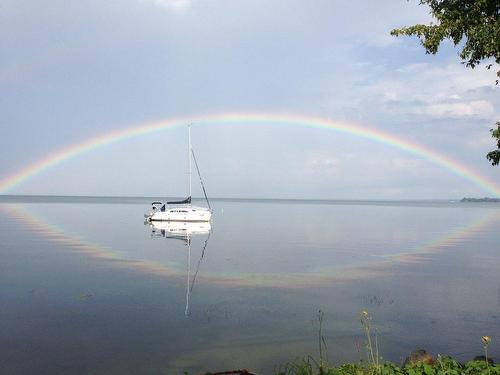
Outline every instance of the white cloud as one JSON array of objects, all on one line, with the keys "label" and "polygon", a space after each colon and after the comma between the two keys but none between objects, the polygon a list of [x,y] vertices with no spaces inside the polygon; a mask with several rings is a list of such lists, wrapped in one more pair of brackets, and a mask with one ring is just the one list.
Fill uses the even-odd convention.
[{"label": "white cloud", "polygon": [[156,5],[157,6],[165,9],[172,12],[177,13],[182,13],[192,6],[192,0],[142,0],[145,1],[149,1]]},{"label": "white cloud", "polygon": [[497,115],[491,94],[483,92],[485,88],[489,89],[494,87],[494,78],[490,71],[479,67],[474,70],[466,69],[455,61],[446,65],[438,67],[423,63],[406,65],[386,75],[381,79],[367,87],[367,93],[381,102],[381,107],[394,113],[406,115],[422,115],[432,119],[438,119],[481,118],[492,119]]},{"label": "white cloud", "polygon": [[312,158],[313,159],[308,160],[307,164],[308,170],[314,170],[321,169],[321,170],[325,169],[329,170],[337,168],[340,164],[341,162],[338,158],[334,158],[330,156],[325,156],[320,158],[316,157]]},{"label": "white cloud", "polygon": [[412,158],[406,157],[394,157],[390,160],[393,168],[396,170],[404,171],[406,173],[410,173],[415,175],[419,175],[426,167],[421,159]]},{"label": "white cloud", "polygon": [[443,102],[434,104],[429,104],[423,107],[423,112],[435,118],[458,118],[471,116],[482,117],[491,117],[494,113],[494,109],[491,102],[484,100],[476,100],[476,101],[452,103]]}]

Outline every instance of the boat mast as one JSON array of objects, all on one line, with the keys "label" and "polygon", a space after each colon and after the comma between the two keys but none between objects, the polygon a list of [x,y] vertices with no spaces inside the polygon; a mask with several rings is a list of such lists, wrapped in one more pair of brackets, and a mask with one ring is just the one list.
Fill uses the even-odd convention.
[{"label": "boat mast", "polygon": [[191,162],[191,154],[192,150],[191,145],[191,125],[192,124],[188,125],[188,155],[189,173],[188,171],[189,177],[189,197],[191,201],[192,193],[192,181]]}]

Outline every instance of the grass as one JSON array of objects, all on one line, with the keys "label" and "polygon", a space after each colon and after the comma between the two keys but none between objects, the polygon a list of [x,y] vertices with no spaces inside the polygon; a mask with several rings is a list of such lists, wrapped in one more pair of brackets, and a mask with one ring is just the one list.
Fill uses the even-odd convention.
[{"label": "grass", "polygon": [[294,361],[287,364],[277,371],[275,375],[421,375],[457,375],[461,374],[476,375],[500,375],[500,365],[492,365],[483,360],[478,360],[470,361],[465,364],[461,364],[449,357],[444,357],[438,356],[437,362],[433,365],[420,362],[407,366],[401,367],[389,362],[382,363],[376,366],[368,364],[358,363],[350,363],[337,366],[321,365],[310,357]]},{"label": "grass", "polygon": [[[483,344],[484,355],[466,363],[462,364],[450,357],[438,355],[436,360],[423,349],[412,352],[403,366],[398,366],[390,362],[383,362],[379,354],[377,331],[372,325],[372,316],[365,310],[361,311],[360,316],[361,325],[365,334],[366,342],[365,342],[367,358],[367,362],[349,363],[336,366],[328,363],[327,343],[322,331],[324,314],[320,309],[317,316],[318,322],[318,339],[319,359],[309,356],[297,359],[279,367],[274,375],[463,375],[500,375],[500,365],[495,365],[488,355],[488,348],[492,339],[488,336],[482,336],[481,340]],[[247,370],[234,370],[215,373],[207,373],[204,375],[258,375]]]},{"label": "grass", "polygon": [[490,337],[486,336],[481,337],[485,357],[462,364],[450,357],[438,355],[436,360],[423,350],[416,351],[409,356],[404,366],[398,366],[389,362],[382,362],[379,353],[377,331],[373,334],[372,316],[364,309],[360,314],[361,324],[366,337],[366,346],[367,362],[349,363],[335,366],[328,363],[326,355],[326,340],[322,333],[323,319],[323,312],[319,311],[318,316],[319,328],[318,333],[319,361],[310,356],[293,361],[281,366],[274,375],[421,375],[459,375],[463,374],[470,375],[500,375],[500,365],[495,365],[488,357],[488,347],[491,342]]}]

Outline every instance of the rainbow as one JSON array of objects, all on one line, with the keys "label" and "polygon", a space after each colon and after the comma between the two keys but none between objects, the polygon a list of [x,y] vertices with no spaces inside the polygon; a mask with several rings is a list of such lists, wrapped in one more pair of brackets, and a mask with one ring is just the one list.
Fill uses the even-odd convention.
[{"label": "rainbow", "polygon": [[423,159],[444,168],[482,188],[482,189],[495,197],[500,197],[500,186],[461,163],[426,147],[378,130],[356,124],[339,122],[323,118],[297,115],[260,113],[225,113],[196,117],[181,117],[138,124],[127,128],[106,133],[77,144],[68,146],[53,153],[0,180],[0,194],[5,194],[12,191],[18,185],[56,165],[97,148],[128,139],[192,123],[199,125],[208,125],[216,123],[239,124],[268,124],[305,126],[322,129],[326,129],[367,139],[390,146]]}]

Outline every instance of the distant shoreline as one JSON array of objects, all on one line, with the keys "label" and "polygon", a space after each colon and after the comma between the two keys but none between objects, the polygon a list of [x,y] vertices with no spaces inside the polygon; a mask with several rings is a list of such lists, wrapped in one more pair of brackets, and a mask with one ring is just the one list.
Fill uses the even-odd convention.
[{"label": "distant shoreline", "polygon": [[[423,199],[345,199],[303,198],[255,198],[233,197],[209,197],[210,201],[217,202],[263,203],[284,204],[313,204],[336,205],[354,205],[397,206],[427,206],[442,205],[458,207],[464,202],[500,202],[500,199],[494,198],[481,198],[486,200],[480,200],[475,198]],[[0,194],[0,203],[98,203],[119,204],[123,203],[134,204],[149,204],[154,201],[160,201],[180,199],[186,198],[173,196],[169,197],[149,196],[98,196],[76,195],[26,195]],[[193,201],[201,201],[205,199],[201,197],[192,197]]]},{"label": "distant shoreline", "polygon": [[[256,201],[309,202],[323,202],[346,203],[424,203],[439,202],[437,203],[461,202],[460,198],[443,198],[429,199],[424,198],[420,199],[416,198],[400,199],[383,199],[353,198],[349,199],[317,198],[302,198],[248,197],[209,197],[210,200],[219,201]],[[179,199],[184,197],[178,196],[124,196],[118,195],[114,196],[96,195],[63,195],[41,194],[0,194],[0,200],[5,199],[21,200],[26,199],[48,199],[46,200],[58,199],[79,200],[84,199],[103,200],[107,199],[114,200],[124,199],[153,200],[158,200]],[[203,200],[206,198],[193,196],[192,200]]]},{"label": "distant shoreline", "polygon": [[473,198],[465,197],[460,201],[462,202],[466,202],[483,203],[487,202],[488,203],[500,203],[500,198],[490,198],[486,197],[482,198]]},{"label": "distant shoreline", "polygon": [[[349,204],[373,205],[400,204],[415,204],[420,205],[424,204],[475,203],[500,203],[500,198],[477,198],[465,197],[461,199],[366,199],[336,199],[314,198],[257,198],[235,197],[209,197],[210,200],[222,202],[256,202],[260,203],[264,202],[283,203],[317,203],[342,205]],[[121,203],[125,201],[140,203],[146,203],[150,201],[180,199],[184,197],[132,196],[109,196],[67,195],[48,195],[0,194],[0,202],[62,202],[73,203],[94,202]],[[192,200],[204,200],[204,197],[193,197]]]}]

